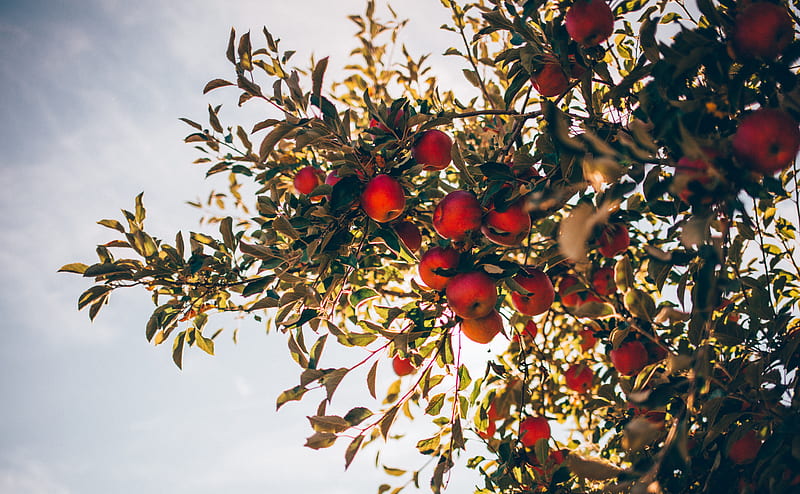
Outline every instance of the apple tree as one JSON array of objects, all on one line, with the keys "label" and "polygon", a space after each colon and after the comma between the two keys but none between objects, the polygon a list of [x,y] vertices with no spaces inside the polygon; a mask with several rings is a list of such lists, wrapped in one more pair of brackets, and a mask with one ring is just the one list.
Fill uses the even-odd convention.
[{"label": "apple tree", "polygon": [[[294,400],[321,398],[306,445],[317,450],[345,440],[347,466],[363,448],[386,445],[398,415],[433,423],[435,434],[415,439],[433,492],[441,492],[454,465],[477,469],[483,480],[475,492],[666,492],[786,492],[800,488],[800,272],[797,237],[800,208],[796,156],[800,147],[800,88],[798,80],[797,2],[733,0],[562,0],[440,0],[451,15],[453,46],[440,49],[461,62],[472,93],[464,96],[440,86],[426,55],[412,55],[402,42],[404,20],[381,20],[370,0],[364,14],[350,17],[358,28],[351,59],[336,82],[326,82],[327,57],[299,67],[270,31],[230,35],[226,53],[232,70],[207,83],[204,92],[224,93],[263,110],[264,119],[250,124],[222,123],[232,112],[209,104],[207,124],[184,119],[208,175],[227,175],[229,188],[210,196],[205,222],[218,226],[219,235],[196,232],[166,240],[147,232],[141,194],[122,220],[100,220],[119,237],[97,248],[98,262],[62,267],[95,282],[78,299],[93,320],[116,289],[135,286],[150,292],[155,307],[144,328],[147,341],[169,347],[179,368],[188,348],[213,353],[215,337],[206,324],[216,313],[231,312],[260,321],[283,338],[300,369],[297,385],[277,397],[278,408]],[[365,386],[382,404],[370,408],[333,399],[338,386]],[[498,351],[479,366],[464,364],[462,348],[490,343]],[[401,486],[382,485],[378,492],[398,492],[410,482],[420,484],[420,470],[386,469],[400,478]],[[391,365],[398,378],[387,390],[376,389],[376,372]],[[339,344],[353,358],[347,365],[326,357],[325,347]],[[469,442],[480,444],[480,456],[465,453]],[[391,51],[403,53],[399,64],[387,61]]]}]

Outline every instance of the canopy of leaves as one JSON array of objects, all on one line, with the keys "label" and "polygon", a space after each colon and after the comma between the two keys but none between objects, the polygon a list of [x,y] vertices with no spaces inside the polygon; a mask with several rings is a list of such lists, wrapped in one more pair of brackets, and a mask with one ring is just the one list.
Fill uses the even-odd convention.
[{"label": "canopy of leaves", "polygon": [[[155,306],[144,331],[153,344],[171,343],[174,363],[182,367],[186,347],[213,354],[215,336],[204,329],[213,314],[230,311],[267,322],[268,330],[281,334],[300,369],[298,385],[277,396],[277,407],[315,395],[321,399],[306,445],[317,450],[346,440],[345,465],[363,448],[393,440],[392,427],[398,415],[434,423],[436,433],[416,439],[419,453],[430,458],[417,469],[383,468],[402,483],[378,487],[379,494],[419,484],[425,466],[432,490],[439,493],[469,440],[482,443],[486,454],[465,459],[485,479],[475,492],[788,492],[800,483],[800,351],[800,274],[796,236],[800,213],[797,168],[792,158],[778,173],[765,173],[734,150],[733,139],[744,116],[761,108],[775,109],[800,119],[799,40],[790,39],[775,57],[749,57],[734,39],[746,2],[638,0],[612,2],[615,29],[609,40],[588,48],[570,39],[564,19],[573,2],[535,0],[440,1],[451,12],[454,46],[441,50],[463,61],[463,75],[474,90],[468,101],[439,86],[425,55],[413,56],[401,42],[404,20],[380,20],[370,0],[364,14],[350,17],[359,30],[343,80],[326,83],[327,58],[303,68],[290,65],[294,52],[281,49],[272,32],[231,34],[227,50],[232,72],[208,83],[203,92],[235,91],[239,105],[262,105],[268,117],[249,128],[223,122],[221,107],[208,105],[208,125],[184,118],[208,175],[227,174],[230,189],[210,194],[206,221],[219,227],[219,236],[178,233],[172,243],[146,232],[142,194],[122,219],[98,222],[120,235],[97,249],[98,263],[70,263],[61,269],[95,281],[77,302],[93,319],[116,289],[134,286],[150,291]],[[496,286],[504,347],[480,368],[467,368],[460,359],[464,337],[448,291],[427,288],[417,275],[420,255],[437,246],[455,249],[458,262],[432,271],[446,280],[465,272],[483,272]],[[453,190],[470,191],[479,201],[483,225],[452,241],[436,233],[437,205]],[[383,224],[371,219],[360,205],[367,183],[384,173],[401,185],[406,203],[399,217]],[[414,151],[421,136],[434,128],[452,137],[451,166],[434,171]],[[375,409],[335,402],[335,391],[359,368],[366,370],[366,389],[384,403]],[[520,276],[535,267],[557,287],[555,301],[533,317],[514,300],[543,296]],[[377,365],[398,355],[415,369],[385,390],[376,389]],[[519,208],[526,218],[517,243],[491,240],[505,232],[488,218]],[[530,441],[527,418],[543,418],[567,435]],[[555,96],[541,96],[534,87],[548,65],[563,81]],[[346,366],[325,360],[325,345],[346,346],[357,364]],[[310,193],[299,193],[294,177],[306,166],[321,172]],[[796,32],[798,6],[780,3]],[[409,228],[422,236],[421,253],[409,239]],[[578,386],[572,381],[588,369],[589,379]],[[388,61],[392,52],[402,53],[401,62]]]}]

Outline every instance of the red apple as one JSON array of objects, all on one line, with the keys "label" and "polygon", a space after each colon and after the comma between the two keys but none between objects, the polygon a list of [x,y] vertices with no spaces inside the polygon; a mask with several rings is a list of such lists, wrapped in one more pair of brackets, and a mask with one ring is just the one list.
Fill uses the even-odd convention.
[{"label": "red apple", "polygon": [[800,148],[800,130],[796,121],[787,113],[781,110],[772,108],[764,108],[751,113],[742,119],[732,140],[732,144],[736,157],[746,165],[763,174],[773,174],[789,166],[794,160]]},{"label": "red apple", "polygon": [[762,444],[755,431],[753,430],[749,430],[742,436],[731,444],[728,450],[728,457],[735,464],[740,465],[752,462],[756,457]]},{"label": "red apple", "polygon": [[588,327],[584,327],[584,329],[579,333],[580,341],[580,347],[584,352],[592,348],[596,345],[597,339],[594,334],[594,331]]},{"label": "red apple", "polygon": [[370,218],[380,223],[384,223],[395,219],[401,215],[405,207],[406,200],[404,190],[398,181],[388,175],[380,174],[370,180],[361,195],[361,207]]},{"label": "red apple", "polygon": [[500,412],[497,408],[496,402],[493,401],[490,405],[487,411],[487,414],[489,421],[494,422],[503,419],[507,416],[507,413]]},{"label": "red apple", "polygon": [[506,246],[518,246],[531,230],[531,219],[529,214],[525,209],[525,203],[524,199],[520,199],[502,212],[493,209],[488,212],[484,218],[481,230],[489,240],[499,245]]},{"label": "red apple", "polygon": [[452,139],[445,133],[436,129],[431,129],[423,133],[421,137],[417,140],[412,149],[412,154],[416,162],[423,165],[423,169],[428,170],[441,170],[447,167],[451,161]]},{"label": "red apple", "polygon": [[446,195],[439,203],[435,209],[433,217],[433,225],[438,234],[445,238],[457,241],[465,240],[471,232],[480,228],[483,211],[481,205],[473,193],[461,190],[456,190]]},{"label": "red apple", "polygon": [[535,417],[528,417],[520,423],[520,440],[525,447],[533,447],[539,439],[549,440],[551,433],[549,423],[544,417]]},{"label": "red apple", "polygon": [[733,35],[733,43],[736,54],[746,58],[762,58],[773,59],[780,55],[783,51],[794,39],[794,30],[792,21],[786,8],[769,2],[756,2],[746,7],[737,17]]},{"label": "red apple", "polygon": [[503,321],[502,317],[496,310],[492,310],[488,315],[475,319],[464,319],[460,325],[461,331],[466,337],[475,342],[483,344],[489,343],[503,328]]},{"label": "red apple", "polygon": [[309,194],[318,186],[322,184],[322,172],[318,169],[312,166],[306,166],[298,171],[293,180],[293,185],[298,192],[302,194]]},{"label": "red apple", "polygon": [[534,89],[540,94],[545,97],[550,97],[557,96],[565,92],[569,86],[569,81],[559,62],[550,60],[546,62],[539,71],[532,75],[531,80]]},{"label": "red apple", "polygon": [[512,303],[517,310],[523,314],[532,316],[546,312],[552,304],[555,298],[555,292],[550,278],[542,271],[536,268],[528,268],[526,272],[518,274],[512,279],[532,294],[529,295],[520,293],[515,291],[511,293]]},{"label": "red apple", "polygon": [[608,39],[613,32],[614,16],[606,0],[576,0],[567,11],[565,18],[565,26],[570,37],[579,44],[585,47],[595,46]]},{"label": "red apple", "polygon": [[536,324],[533,320],[529,320],[525,325],[521,333],[515,333],[512,338],[513,342],[518,342],[522,339],[525,340],[527,345],[531,345],[533,343],[532,341],[538,333],[538,328]]},{"label": "red apple", "polygon": [[641,342],[635,340],[623,343],[619,348],[611,351],[609,355],[612,363],[619,373],[626,376],[630,376],[636,374],[648,364],[648,356],[647,351]]},{"label": "red apple", "polygon": [[415,252],[419,250],[422,240],[420,229],[413,223],[409,221],[401,221],[394,224],[394,228],[398,236],[410,251]]},{"label": "red apple", "polygon": [[611,267],[603,267],[595,272],[592,278],[592,283],[593,287],[598,294],[602,296],[608,296],[616,292],[616,284],[614,278],[614,269]]},{"label": "red apple", "polygon": [[630,244],[630,238],[628,230],[625,225],[617,223],[618,224],[609,224],[605,226],[598,240],[598,251],[604,256],[608,258],[612,258],[626,250]]},{"label": "red apple", "polygon": [[446,286],[446,298],[449,305],[455,314],[465,319],[477,319],[489,315],[494,309],[497,298],[496,282],[482,271],[473,271],[455,275]]},{"label": "red apple", "polygon": [[423,254],[418,267],[420,277],[427,286],[435,290],[443,290],[451,280],[451,276],[446,276],[435,272],[436,269],[453,270],[458,266],[460,254],[455,250],[450,248],[433,247]]},{"label": "red apple", "polygon": [[567,370],[564,375],[565,381],[568,388],[574,391],[585,394],[591,387],[594,376],[594,372],[584,364],[572,364]]},{"label": "red apple", "polygon": [[404,358],[398,355],[393,358],[392,365],[393,369],[395,373],[399,376],[403,376],[408,375],[412,373],[416,370],[410,358]]},{"label": "red apple", "polygon": [[584,290],[578,289],[574,291],[569,290],[576,285],[580,285],[580,281],[575,277],[571,275],[565,275],[562,279],[559,285],[559,294],[562,304],[568,307],[577,307],[582,301],[581,294]]},{"label": "red apple", "polygon": [[325,179],[324,183],[328,185],[333,186],[341,180],[341,178],[338,174],[337,170],[332,170],[334,171],[329,172]]}]

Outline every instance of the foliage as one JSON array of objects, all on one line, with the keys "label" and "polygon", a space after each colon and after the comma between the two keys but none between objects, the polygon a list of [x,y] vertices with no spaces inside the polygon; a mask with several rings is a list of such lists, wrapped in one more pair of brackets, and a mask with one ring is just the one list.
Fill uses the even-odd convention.
[{"label": "foliage", "polygon": [[[291,56],[265,28],[263,46],[231,30],[227,53],[235,77],[210,81],[204,91],[237,89],[239,105],[262,103],[277,111],[248,131],[240,125],[222,125],[220,106],[208,107],[208,126],[183,118],[194,130],[185,140],[196,145],[208,175],[228,174],[230,191],[212,194],[209,205],[229,206],[231,215],[206,218],[219,226],[219,236],[178,233],[173,245],[146,232],[141,194],[124,221],[99,221],[122,236],[97,248],[97,264],[72,263],[61,269],[96,281],[78,300],[93,319],[115,289],[137,285],[151,292],[155,308],[146,325],[146,339],[158,345],[172,341],[172,359],[180,368],[187,346],[213,354],[215,335],[204,331],[209,317],[220,312],[250,314],[286,337],[290,353],[301,369],[299,384],[278,396],[278,408],[317,389],[325,389],[306,445],[317,450],[347,439],[346,465],[369,443],[392,439],[391,426],[399,414],[433,421],[437,433],[417,440],[418,452],[432,459],[431,488],[438,493],[468,440],[484,442],[486,454],[466,460],[485,480],[478,492],[786,492],[800,481],[800,397],[797,392],[800,336],[800,269],[797,256],[798,182],[795,161],[777,175],[763,175],[735,154],[730,143],[743,116],[757,108],[778,108],[800,118],[799,41],[793,41],[774,59],[744,57],[730,41],[742,6],[732,0],[666,1],[627,0],[612,4],[616,31],[606,43],[586,48],[571,40],[563,24],[569,3],[546,0],[486,0],[470,4],[440,0],[453,16],[448,29],[460,44],[444,52],[464,61],[463,75],[475,91],[467,102],[438,86],[424,55],[415,58],[401,43],[402,63],[388,62],[406,21],[379,21],[371,0],[364,15],[350,17],[360,31],[344,80],[325,86],[326,58],[305,69],[289,66]],[[460,319],[449,309],[446,292],[428,289],[415,277],[419,257],[394,227],[408,220],[422,232],[424,250],[451,245],[460,253],[457,267],[440,275],[481,270],[497,283],[507,347],[479,370],[462,365]],[[441,238],[432,226],[435,207],[448,192],[473,191],[484,210],[503,212],[522,198],[533,223],[520,245],[498,246],[477,229],[461,242]],[[337,388],[355,368],[367,368],[367,389],[376,398],[376,368],[396,355],[410,359],[417,371],[392,383],[379,410],[356,406],[341,414],[327,412]],[[397,222],[379,223],[364,215],[358,200],[369,178],[387,173],[404,187],[407,205]],[[531,267],[542,269],[560,290],[554,304],[542,315],[527,316],[515,309],[510,294],[531,295],[516,275]],[[452,167],[427,171],[411,152],[422,133],[435,127],[453,136]],[[545,98],[532,89],[530,78],[555,59],[570,81],[557,97]],[[519,426],[528,417],[544,417],[570,434],[565,442],[546,438],[526,447]],[[308,166],[339,175],[336,184],[321,183],[309,194],[296,193],[291,181],[297,171]],[[644,366],[627,373],[613,364],[610,353],[634,341],[647,350]],[[608,258],[597,250],[609,225],[628,230],[631,244]],[[344,368],[324,362],[325,345],[340,344],[358,355],[358,363]],[[587,393],[568,388],[564,372],[576,363],[594,371]],[[756,455],[751,462],[732,462],[728,451],[755,430]],[[613,286],[608,292],[592,281],[596,272],[613,268]],[[418,485],[420,472],[386,468]],[[257,187],[252,197],[242,193],[242,184]],[[682,157],[705,165],[688,170]],[[383,484],[378,492],[402,490]],[[527,333],[534,319],[539,334]]]}]

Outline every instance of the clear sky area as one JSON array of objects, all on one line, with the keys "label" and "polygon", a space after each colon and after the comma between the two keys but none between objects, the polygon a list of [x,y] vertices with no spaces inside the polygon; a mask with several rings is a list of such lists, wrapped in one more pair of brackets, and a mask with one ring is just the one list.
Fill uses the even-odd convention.
[{"label": "clear sky area", "polygon": [[[94,263],[94,246],[114,239],[114,232],[94,223],[103,218],[121,219],[120,208],[132,209],[134,197],[144,190],[148,231],[163,239],[198,227],[199,213],[185,203],[203,196],[220,182],[205,181],[205,169],[192,163],[199,153],[181,140],[191,131],[178,117],[206,121],[207,104],[223,104],[223,122],[237,123],[236,90],[201,94],[208,80],[233,76],[224,54],[230,29],[259,33],[266,24],[284,48],[297,50],[296,62],[330,55],[330,68],[345,66],[356,28],[345,16],[363,11],[362,0],[247,1],[0,0],[0,185],[1,277],[2,336],[0,351],[0,493],[28,494],[157,493],[256,493],[339,494],[376,492],[378,484],[395,480],[375,468],[375,448],[362,452],[348,473],[344,473],[344,443],[316,453],[302,446],[311,431],[305,416],[312,415],[321,396],[274,411],[277,394],[299,383],[299,367],[290,359],[282,334],[265,334],[264,325],[251,320],[213,320],[208,324],[230,328],[217,341],[215,358],[195,350],[187,352],[182,372],[172,364],[169,346],[154,347],[145,340],[144,327],[153,305],[144,291],[115,294],[93,324],[77,307],[77,297],[91,281],[55,271],[69,262]],[[393,5],[401,17],[412,19],[403,36],[413,54],[433,52],[431,63],[437,72],[450,74],[442,83],[454,84],[459,74],[441,52],[461,41],[437,28],[449,18],[438,0],[397,0]],[[382,461],[392,467],[419,468],[427,459],[417,454],[412,443],[385,453]],[[361,403],[363,380],[341,389],[331,410],[343,413],[355,405],[378,406],[374,401]],[[450,492],[469,492],[478,479],[462,462],[451,479]],[[394,380],[389,364],[379,370],[379,387]],[[234,327],[239,327],[239,345],[230,340]]]}]

